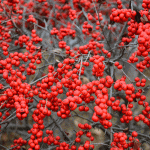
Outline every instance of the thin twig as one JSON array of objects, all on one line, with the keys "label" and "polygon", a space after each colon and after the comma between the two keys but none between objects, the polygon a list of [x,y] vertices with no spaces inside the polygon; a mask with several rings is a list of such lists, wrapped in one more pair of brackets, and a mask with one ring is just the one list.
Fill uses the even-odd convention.
[{"label": "thin twig", "polygon": [[122,61],[129,64],[137,71],[143,75],[146,79],[150,81],[150,79],[144,74],[136,68],[131,64],[129,62],[125,61],[122,59],[121,58]]},{"label": "thin twig", "polygon": [[70,138],[68,137],[66,133],[65,133],[61,127],[53,117],[52,114],[50,117],[54,122],[59,129],[62,133],[65,138],[70,142],[71,142]]}]

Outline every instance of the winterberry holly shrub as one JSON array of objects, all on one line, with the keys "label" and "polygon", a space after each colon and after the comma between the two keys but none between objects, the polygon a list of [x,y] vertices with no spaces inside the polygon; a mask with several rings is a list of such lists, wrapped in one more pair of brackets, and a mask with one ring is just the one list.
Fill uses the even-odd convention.
[{"label": "winterberry holly shrub", "polygon": [[[147,150],[150,145],[150,96],[149,98],[150,79],[148,74],[150,65],[150,0],[137,1],[131,0],[53,0],[0,0],[0,82],[0,149],[5,150],[89,150],[95,149],[126,150]],[[106,134],[99,134],[98,139],[104,136],[103,140],[96,142],[96,137],[93,133],[97,129]],[[10,135],[14,134],[9,142],[2,140],[11,136]],[[68,134],[68,127],[70,130]]]}]

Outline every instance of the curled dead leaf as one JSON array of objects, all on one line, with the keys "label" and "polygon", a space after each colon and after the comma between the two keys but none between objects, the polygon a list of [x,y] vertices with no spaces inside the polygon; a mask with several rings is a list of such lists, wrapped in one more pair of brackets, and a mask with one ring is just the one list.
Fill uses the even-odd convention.
[{"label": "curled dead leaf", "polygon": [[138,150],[139,147],[140,149],[141,143],[140,142],[135,139],[134,138],[133,143],[134,143],[133,150]]}]

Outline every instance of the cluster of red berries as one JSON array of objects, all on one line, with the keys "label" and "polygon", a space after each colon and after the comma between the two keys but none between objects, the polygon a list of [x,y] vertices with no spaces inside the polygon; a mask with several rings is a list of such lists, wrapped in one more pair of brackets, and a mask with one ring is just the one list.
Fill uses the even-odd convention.
[{"label": "cluster of red berries", "polygon": [[[36,121],[38,122],[34,124],[33,123],[33,128],[32,128],[29,130],[28,131],[29,134],[32,133],[31,137],[30,135],[30,140],[28,141],[28,145],[31,147],[27,150],[34,150],[32,149],[39,150],[40,148],[39,142],[40,143],[42,142],[42,138],[43,132],[42,130],[46,127],[43,125],[43,119],[47,114],[46,115],[44,110],[42,114],[41,112],[41,116],[38,117],[41,118],[39,117],[43,118],[41,120],[37,118],[39,120],[36,120],[36,118],[33,120]],[[34,110],[37,111],[39,110]]]},{"label": "cluster of red berries", "polygon": [[[7,112],[6,110],[4,114],[0,113],[0,117],[2,117],[2,122],[4,120],[9,116],[10,116],[9,109]],[[4,102],[2,105],[3,107]],[[0,127],[1,129],[1,125]],[[4,116],[2,116],[2,115],[3,115]]]},{"label": "cluster of red berries", "polygon": [[[138,69],[142,72],[147,68],[149,67],[149,55],[148,57],[150,45],[149,42],[149,36],[150,34],[149,25],[150,27],[149,23],[143,24],[145,23],[139,22],[141,23],[138,23],[135,21],[131,19],[132,20],[128,22],[129,27],[128,28],[128,35],[132,37],[133,38],[136,36],[134,35],[139,35],[138,37],[138,41],[139,45],[138,46],[138,50],[132,54],[132,57],[131,55],[128,61],[130,63],[138,62],[138,60],[137,56],[141,56],[144,57],[144,60],[139,62],[139,63],[136,64],[137,69]],[[143,14],[148,15],[147,13],[149,12],[145,11],[141,10],[143,11],[140,11],[140,14],[143,15]]]},{"label": "cluster of red berries", "polygon": [[132,9],[117,9],[113,8],[112,10],[112,14],[110,16],[110,20],[116,22],[125,22],[129,19],[127,18],[134,18],[132,17],[136,15],[136,12],[131,10]]},{"label": "cluster of red berries", "polygon": [[118,9],[122,9],[123,5],[122,7],[122,1],[121,0],[117,0],[117,3],[118,7],[117,5]]},{"label": "cluster of red berries", "polygon": [[[34,94],[32,92],[31,87],[30,85],[26,83],[22,83],[22,81],[26,80],[26,76],[22,74],[22,72],[27,71],[27,73],[28,75],[36,73],[32,71],[29,73],[30,68],[35,69],[36,69],[36,66],[32,63],[35,63],[35,59],[40,59],[36,61],[37,64],[41,63],[39,62],[42,57],[41,53],[39,52],[33,56],[34,55],[27,53],[29,52],[21,53],[16,52],[14,53],[10,53],[8,58],[7,58],[4,60],[0,60],[1,68],[0,73],[3,74],[3,78],[4,78],[11,88],[10,90],[9,88],[2,93],[5,94],[1,96],[0,99],[1,108],[8,108],[10,109],[5,113],[7,114],[2,116],[3,120],[4,120],[10,115],[9,111],[13,108],[17,109],[16,110],[16,115],[18,119],[22,120],[27,117],[28,112],[29,114],[28,107],[28,103],[32,103],[33,102],[33,98],[32,100]],[[40,38],[37,37],[36,32],[35,30],[32,30],[32,38],[30,43],[28,41],[29,39],[30,38],[24,35],[22,36],[18,39],[18,43],[16,40],[16,45],[17,43],[21,46],[22,46],[24,42],[27,45],[31,45],[32,47],[33,42],[38,43],[40,40],[41,42]],[[25,69],[25,65],[24,64],[20,65],[21,61],[28,62],[26,61],[31,60],[31,63],[29,64],[29,68]],[[3,42],[3,46],[5,46],[4,49],[7,45],[6,46],[5,42]],[[14,66],[19,68],[15,70],[13,68]],[[36,40],[34,39],[37,38]],[[25,99],[24,97],[25,94]]]},{"label": "cluster of red berries", "polygon": [[[11,70],[11,68],[13,65],[17,67],[21,68],[21,72],[23,72],[25,71],[23,65],[21,66],[19,66],[22,59],[25,62],[27,62],[29,58],[30,60],[31,58],[31,62],[29,66],[26,70],[28,74],[28,75],[36,73],[35,72],[36,66],[32,63],[35,63],[35,60],[38,59],[36,62],[37,64],[41,63],[40,58],[41,60],[42,56],[40,52],[39,52],[35,55],[34,56],[30,54],[27,52],[24,53],[24,54],[16,52],[13,54],[14,53],[10,53],[10,57],[5,60],[1,60],[0,63],[3,67],[3,68]],[[18,69],[16,73],[15,69],[13,73],[10,73],[15,76],[17,75],[17,77],[20,77],[23,81],[25,77],[26,80],[25,76],[21,75],[23,74],[18,72],[20,71]],[[8,79],[9,72],[5,70],[4,74],[3,72],[3,77],[4,79]],[[30,70],[33,69],[35,70]]]},{"label": "cluster of red berries", "polygon": [[139,58],[138,60],[138,57],[135,56],[137,56],[137,52],[136,52],[132,53],[132,54],[129,59],[128,61],[129,63],[133,63],[138,62]]},{"label": "cluster of red berries", "polygon": [[[136,142],[140,144],[138,139],[134,137],[137,137],[138,135],[139,134],[135,131],[134,130],[129,138],[128,138],[126,134],[124,132],[114,133],[113,138],[114,136],[113,141],[111,144],[112,147],[111,150],[122,150],[126,149],[130,147],[132,147],[131,150],[133,150],[133,148],[135,144],[137,145],[136,148],[138,150],[140,150],[140,146],[137,144],[136,143]],[[129,139],[129,141],[127,144],[126,140]]]},{"label": "cluster of red berries", "polygon": [[[91,140],[90,141],[88,140],[84,142],[86,143],[82,146],[79,146],[78,150],[83,150],[92,148],[93,149],[94,149],[94,145],[90,144],[91,143],[89,142],[94,140],[94,137],[92,136],[90,131],[89,131],[92,127],[92,126],[86,123],[84,124],[79,123],[78,126],[80,129],[83,129],[81,130],[76,133],[76,137],[75,142],[80,143],[81,142],[81,138],[85,133],[86,137],[87,137]],[[85,131],[82,131],[83,130]]]},{"label": "cluster of red berries", "polygon": [[128,143],[126,142],[127,138],[127,135],[123,132],[121,132],[117,133],[117,132],[113,134],[113,138],[114,136],[113,141],[111,144],[112,148],[109,150],[119,150],[117,148],[121,149],[121,150],[129,148],[128,147]]},{"label": "cluster of red berries", "polygon": [[147,58],[146,56],[142,62],[142,65],[146,66],[148,69],[150,66],[150,57],[148,55]]},{"label": "cluster of red berries", "polygon": [[[78,49],[73,49],[75,51],[71,52],[71,50],[69,51],[70,48],[68,46],[66,47],[67,51],[66,49],[66,54],[70,54],[68,55],[73,56],[75,55],[71,55],[76,51],[77,50],[77,51],[76,55],[80,55],[81,53],[84,54],[88,54],[88,52],[93,52],[96,57],[100,57],[97,55],[99,52],[99,55],[102,51],[105,55],[106,53],[108,58],[109,57],[111,56],[111,53],[104,49],[103,50],[104,44],[96,42],[92,40],[89,42],[89,43],[83,46],[80,46],[78,51]],[[97,50],[98,47],[99,50]]]},{"label": "cluster of red berries", "polygon": [[123,67],[121,64],[120,65],[118,61],[117,60],[114,64],[118,69],[122,69]]},{"label": "cluster of red berries", "polygon": [[144,87],[146,84],[146,79],[142,78],[144,79],[141,79],[141,82],[139,77],[137,77],[135,78],[136,85],[137,87],[141,87],[139,86]]},{"label": "cluster of red berries", "polygon": [[122,41],[119,45],[120,46],[124,46],[125,44],[123,43],[125,43],[129,44],[132,40],[133,39],[128,37],[124,37],[123,36]]},{"label": "cluster of red berries", "polygon": [[150,9],[150,4],[149,0],[143,0],[142,7],[145,9]]},{"label": "cluster of red berries", "polygon": [[[3,78],[6,79],[6,82],[9,83],[9,84],[12,89],[8,89],[3,92],[4,95],[1,97],[0,101],[1,103],[6,101],[7,99],[7,104],[4,104],[3,107],[10,108],[15,108],[17,109],[16,114],[17,112],[17,117],[21,119],[26,117],[28,113],[28,106],[29,100],[23,98],[21,102],[22,93],[23,95],[24,93],[27,97],[30,97],[32,95],[30,94],[27,96],[28,92],[31,90],[28,84],[26,83],[24,83],[22,84],[21,80],[25,80],[26,78],[18,69],[17,71],[12,69],[12,65],[14,65],[18,66],[18,64],[16,65],[18,59],[17,54],[18,54],[17,52],[13,54],[15,55],[11,55],[14,59],[9,58],[5,60],[2,60],[0,61],[1,65],[6,69],[4,69],[5,71],[0,73],[3,73]],[[18,92],[19,96],[18,98],[17,94]],[[18,62],[20,63],[19,60]],[[21,116],[22,114],[22,118]]]},{"label": "cluster of red berries", "polygon": [[69,12],[69,16],[71,20],[72,20],[76,19],[77,15],[76,17],[76,10],[74,10],[70,9]]},{"label": "cluster of red berries", "polygon": [[149,118],[145,120],[144,123],[148,124],[147,123],[149,124],[150,122],[149,120],[150,118],[149,111],[150,113],[150,107],[148,103],[144,103],[145,108],[146,109],[142,110],[143,115],[147,118]]},{"label": "cluster of red berries", "polygon": [[[124,114],[120,120],[123,124],[124,122],[129,123],[133,118],[131,109],[133,106],[133,104],[132,103],[135,98],[140,100],[138,102],[139,105],[143,105],[145,108],[146,109],[142,111],[143,115],[145,115],[145,117],[140,120],[143,120],[143,122],[149,126],[149,122],[150,123],[147,118],[150,118],[149,113],[148,115],[149,109],[149,104],[147,102],[143,102],[146,100],[146,96],[145,95],[141,95],[142,91],[140,88],[135,94],[135,89],[132,84],[126,84],[124,80],[124,82],[119,82],[119,84],[117,83],[117,80],[115,84],[114,83],[114,88],[118,90],[122,90],[122,89],[125,90],[126,96],[127,101],[128,99],[129,105],[128,103],[128,108],[126,108],[125,104],[122,104],[121,107],[122,113]],[[146,79],[145,81],[145,79],[141,79],[141,82],[139,82],[140,80],[137,76],[135,79],[136,83],[137,81],[136,85],[139,86],[145,86]],[[139,116],[137,116],[133,119],[138,122],[140,119],[139,120]],[[111,104],[111,102],[107,102],[109,107]],[[118,88],[119,85],[120,84],[122,87],[121,89],[119,86]],[[120,107],[119,109],[115,109],[119,111],[120,111]],[[118,103],[119,105],[119,100]]]},{"label": "cluster of red berries", "polygon": [[91,63],[92,61],[94,64],[92,70],[93,73],[91,74],[98,76],[96,77],[101,77],[105,74],[103,74],[105,66],[103,62],[105,59],[103,56],[96,55],[94,56],[89,59]]},{"label": "cluster of red berries", "polygon": [[[60,5],[62,6],[62,10],[66,11],[64,10],[66,10],[67,15],[68,13],[68,12],[71,8],[71,6],[67,4],[65,5]],[[61,1],[63,4],[63,0]]]},{"label": "cluster of red berries", "polygon": [[49,145],[53,145],[51,144],[55,145],[59,145],[56,147],[56,150],[67,150],[65,149],[70,150],[76,150],[76,146],[74,145],[71,146],[71,149],[69,149],[69,144],[68,144],[65,142],[60,142],[60,137],[58,136],[54,137],[53,132],[52,130],[46,130],[46,134],[48,134],[48,136],[43,138],[43,142],[48,144]]},{"label": "cluster of red berries", "polygon": [[28,17],[27,22],[31,22],[36,23],[37,22],[33,15],[29,15],[29,19]]},{"label": "cluster of red berries", "polygon": [[53,28],[50,33],[52,35],[57,35],[59,32],[60,31],[55,28]]},{"label": "cluster of red berries", "polygon": [[99,50],[93,51],[96,56],[98,53],[101,54],[101,50],[103,49],[104,45],[103,43],[98,43],[97,41],[96,45],[98,49]]},{"label": "cluster of red berries", "polygon": [[121,111],[121,107],[119,106],[120,102],[120,100],[115,100],[115,97],[111,97],[109,102],[108,100],[107,102],[108,106],[111,106],[112,108],[112,110],[117,111],[121,112],[119,111]]},{"label": "cluster of red berries", "polygon": [[108,52],[110,51],[103,49],[105,48],[102,48],[102,52],[106,55],[107,58],[111,58],[111,52]]},{"label": "cluster of red berries", "polygon": [[65,48],[66,46],[66,42],[64,41],[60,41],[59,44],[60,49],[61,48]]},{"label": "cluster of red berries", "polygon": [[103,128],[108,128],[112,126],[112,123],[107,120],[111,120],[112,116],[107,112],[108,106],[107,107],[108,95],[108,89],[104,87],[111,87],[111,85],[113,82],[112,78],[109,76],[107,76],[105,80],[105,78],[101,78],[100,81],[95,82],[95,83],[98,87],[99,91],[98,89],[95,93],[96,97],[97,95],[97,100],[96,98],[95,102],[97,106],[94,107],[94,111],[95,111],[92,117],[92,119],[94,122],[98,122],[98,121],[105,127]]},{"label": "cluster of red berries", "polygon": [[129,123],[133,118],[131,109],[129,108],[126,109],[126,107],[122,105],[121,109],[122,107],[122,113],[124,114],[120,119],[120,120],[123,124],[125,121],[125,123]]},{"label": "cluster of red berries", "polygon": [[67,150],[65,149],[70,150],[71,150],[73,149],[69,149],[69,144],[65,142],[61,142],[63,143],[60,143],[59,147],[56,148],[56,150]]},{"label": "cluster of red berries", "polygon": [[62,103],[60,111],[57,112],[57,115],[62,118],[65,118],[70,116],[70,110],[72,110],[72,111],[76,109],[77,108],[77,104],[75,102],[75,98],[74,98],[70,96],[68,97],[62,101]]},{"label": "cluster of red berries", "polygon": [[143,121],[143,123],[147,124],[149,127],[150,123],[150,120],[149,122],[150,117],[149,113],[150,111],[150,107],[148,103],[146,101],[144,105],[145,105],[145,110],[142,111],[143,114],[139,114],[139,115],[134,117],[134,119],[136,122]]},{"label": "cluster of red berries", "polygon": [[79,49],[79,53],[85,54],[89,54],[88,53],[87,47],[88,49],[87,45],[83,46],[80,46]]},{"label": "cluster of red berries", "polygon": [[[136,143],[136,142],[140,144],[138,145],[142,145],[139,143],[139,139],[135,138],[138,136],[138,133],[135,131],[134,130],[129,138],[129,142],[130,141],[128,144],[128,147],[132,147],[131,150],[135,150],[133,148]],[[140,150],[140,146],[136,146],[137,148],[135,149]]]},{"label": "cluster of red berries", "polygon": [[89,111],[89,107],[85,106],[79,106],[79,111],[85,111],[85,112]]},{"label": "cluster of red berries", "polygon": [[93,26],[89,24],[88,25],[88,21],[85,21],[82,27],[83,27],[82,32],[83,34],[90,35],[90,33],[93,29]]},{"label": "cluster of red berries", "polygon": [[46,0],[36,0],[40,3],[46,2]]},{"label": "cluster of red berries", "polygon": [[2,42],[1,46],[3,51],[3,53],[6,57],[8,54],[8,52],[9,44],[5,42]]},{"label": "cluster of red berries", "polygon": [[[137,55],[142,54],[140,55],[144,57],[148,56],[148,51],[149,53],[148,49],[150,46],[148,42],[149,42],[149,34],[147,34],[146,30],[144,33],[144,29],[142,33],[141,32],[138,38],[139,47],[138,45],[139,54]],[[145,26],[146,29],[145,30],[149,27],[147,24],[147,27]]]},{"label": "cluster of red berries", "polygon": [[93,19],[93,16],[89,13],[88,12],[87,16],[90,21],[94,20]]},{"label": "cluster of red berries", "polygon": [[29,67],[26,68],[27,74],[27,75],[31,75],[35,74],[36,66],[34,63],[39,64],[41,63],[42,53],[40,52],[36,53],[38,54],[33,55],[26,53],[27,56],[25,57],[29,59],[27,60],[31,60],[31,63],[29,63]]},{"label": "cluster of red berries", "polygon": [[138,29],[139,25],[135,20],[131,19],[132,20],[128,21],[127,25],[128,23],[128,36],[132,38],[135,38],[135,34],[136,36],[138,34],[142,31]]},{"label": "cluster of red berries", "polygon": [[[11,40],[10,36],[11,38],[11,36],[8,30],[8,29],[5,28],[4,31],[5,29],[5,33],[1,35],[3,36],[0,37],[1,40],[4,39],[7,41],[5,42],[10,42]],[[9,23],[7,24],[10,25],[11,25],[13,24]],[[8,28],[10,29],[11,27],[11,26]]]},{"label": "cluster of red berries", "polygon": [[[20,149],[22,146],[27,144],[27,141],[22,139],[21,136],[19,139],[15,139],[14,142],[13,146],[12,144],[11,146],[12,150],[20,150]],[[14,147],[14,148],[13,149],[13,147]]]},{"label": "cluster of red berries", "polygon": [[48,134],[48,136],[43,138],[43,142],[48,144],[49,145],[53,144],[56,145],[60,145],[60,141],[59,143],[60,137],[58,136],[54,137],[53,132],[52,130],[46,130],[46,134]]},{"label": "cluster of red berries", "polygon": [[27,117],[28,112],[29,114],[28,107],[29,100],[28,100],[23,97],[19,97],[15,96],[15,103],[16,113],[16,117],[20,120],[22,120]]},{"label": "cluster of red berries", "polygon": [[99,24],[100,22],[98,21],[102,21],[103,19],[102,13],[97,13],[99,14],[99,18],[96,13],[94,17],[98,22],[96,23],[99,23],[96,25],[101,25]]},{"label": "cluster of red berries", "polygon": [[50,116],[51,115],[51,111],[47,109],[46,105],[47,107],[47,105],[45,100],[40,100],[38,104],[37,103],[37,108],[33,113],[32,117],[35,122],[39,122],[39,120],[43,120],[41,119],[45,118],[45,116]]},{"label": "cluster of red berries", "polygon": [[133,84],[126,84],[125,80],[126,78],[124,75],[121,79],[116,81],[114,85],[114,88],[119,91],[124,90],[126,95],[126,100],[127,98],[128,102],[132,102],[133,100],[136,96],[134,93],[135,92],[135,88],[134,88]]},{"label": "cluster of red berries", "polygon": [[93,3],[89,0],[86,1],[84,0],[81,1],[75,0],[73,2],[75,8],[78,10],[79,5],[81,5],[81,7],[85,9],[86,12],[90,7],[91,9],[91,5]]},{"label": "cluster of red berries", "polygon": [[79,146],[78,150],[87,150],[92,149],[93,150],[94,149],[94,145],[89,143],[91,142],[87,140],[86,142],[85,140],[85,144],[83,146]]},{"label": "cluster of red berries", "polygon": [[68,22],[68,24],[66,28],[63,27],[62,29],[61,27],[59,31],[55,28],[52,29],[50,33],[52,35],[57,35],[60,40],[64,40],[62,39],[66,36],[70,36],[75,37],[76,33],[76,31],[72,29],[71,30],[71,26]]},{"label": "cluster of red berries", "polygon": [[147,68],[149,68],[150,66],[150,57],[148,56],[144,58],[144,60],[136,64],[137,69],[138,69],[142,72]]},{"label": "cluster of red berries", "polygon": [[126,78],[126,76],[121,77],[123,78],[117,80],[114,85],[114,88],[119,91],[124,90],[127,96],[128,95],[132,95],[133,92],[134,94],[135,89],[133,85],[134,84],[128,84],[125,82]]},{"label": "cluster of red berries", "polygon": [[[36,33],[36,30],[33,29],[31,32],[31,38],[32,36],[31,41],[34,42],[36,43],[34,44],[36,44],[42,41],[42,37],[41,39]],[[26,44],[30,47],[28,44],[28,43]],[[27,48],[27,50],[28,50],[28,49]],[[32,53],[32,52],[31,51],[31,53]]]},{"label": "cluster of red berries", "polygon": [[20,47],[23,47],[23,43],[25,43],[31,38],[27,37],[29,36],[24,35],[20,36],[18,40],[15,41],[15,46],[17,46],[19,44]]}]

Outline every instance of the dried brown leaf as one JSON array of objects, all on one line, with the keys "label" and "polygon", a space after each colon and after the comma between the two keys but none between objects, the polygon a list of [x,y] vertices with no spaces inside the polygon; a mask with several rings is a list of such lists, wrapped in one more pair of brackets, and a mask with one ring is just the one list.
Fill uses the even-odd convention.
[{"label": "dried brown leaf", "polygon": [[130,133],[129,132],[129,128],[128,127],[126,128],[122,131],[126,134]]},{"label": "dried brown leaf", "polygon": [[134,138],[133,143],[134,143],[133,150],[138,150],[139,147],[140,149],[141,143],[140,142],[135,139]]},{"label": "dried brown leaf", "polygon": [[56,49],[54,49],[53,52],[56,53],[60,54],[62,51],[62,49],[58,48]]}]

